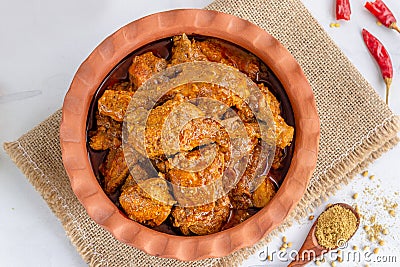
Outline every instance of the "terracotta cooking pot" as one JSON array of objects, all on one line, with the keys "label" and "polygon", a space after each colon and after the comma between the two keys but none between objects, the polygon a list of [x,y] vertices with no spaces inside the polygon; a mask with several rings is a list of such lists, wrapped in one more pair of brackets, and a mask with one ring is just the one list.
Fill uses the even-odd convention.
[{"label": "terracotta cooking pot", "polygon": [[[297,204],[303,195],[316,164],[320,130],[315,100],[310,86],[298,64],[288,51],[272,36],[257,26],[237,17],[213,11],[199,10],[175,10],[154,14],[135,21],[123,27],[103,41],[82,64],[75,75],[64,101],[60,135],[63,162],[71,183],[71,187],[91,218],[97,223],[113,234],[116,239],[146,252],[151,255],[174,258],[181,260],[196,260],[213,257],[225,256],[241,248],[252,245],[280,225]],[[251,52],[260,58],[266,65],[270,67],[282,84],[289,98],[295,118],[295,145],[292,160],[284,181],[274,198],[263,209],[246,221],[230,229],[206,236],[181,236],[165,234],[146,227],[127,218],[104,193],[95,176],[88,157],[86,134],[86,126],[90,104],[95,92],[113,68],[130,53],[147,44],[165,38],[182,34],[182,33],[216,37],[233,43]]]}]

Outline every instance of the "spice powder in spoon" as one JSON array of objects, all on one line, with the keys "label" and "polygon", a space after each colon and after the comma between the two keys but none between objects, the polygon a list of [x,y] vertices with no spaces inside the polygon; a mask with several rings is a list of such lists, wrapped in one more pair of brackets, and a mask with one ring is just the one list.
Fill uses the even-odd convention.
[{"label": "spice powder in spoon", "polygon": [[358,227],[358,220],[355,214],[350,210],[346,208],[339,205],[333,205],[325,211],[320,215],[317,221],[315,235],[317,239],[319,245],[325,248],[330,249],[336,249],[341,242],[347,242],[354,234]]}]

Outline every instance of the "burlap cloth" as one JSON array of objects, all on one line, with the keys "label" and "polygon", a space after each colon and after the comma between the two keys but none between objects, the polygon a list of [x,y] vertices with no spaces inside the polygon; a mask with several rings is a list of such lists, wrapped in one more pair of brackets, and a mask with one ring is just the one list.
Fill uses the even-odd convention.
[{"label": "burlap cloth", "polygon": [[381,100],[372,88],[328,36],[299,0],[217,0],[205,8],[229,13],[248,20],[260,26],[280,41],[295,57],[303,69],[314,91],[321,123],[321,135],[318,162],[310,184],[304,197],[289,218],[281,228],[276,230],[254,247],[243,249],[223,258],[210,259],[193,262],[181,262],[176,260],[153,257],[117,241],[107,232],[91,220],[72,192],[68,178],[63,167],[59,143],[59,127],[61,115],[60,110],[16,141],[3,145],[6,151],[45,200],[54,213],[61,221],[70,239],[84,259],[92,266],[234,266],[239,264],[247,257],[268,241],[271,236],[288,225],[295,218],[299,218],[305,215],[311,207],[318,205],[322,199],[334,193],[342,183],[346,183],[356,174],[384,152],[396,145],[398,141],[399,120]]}]

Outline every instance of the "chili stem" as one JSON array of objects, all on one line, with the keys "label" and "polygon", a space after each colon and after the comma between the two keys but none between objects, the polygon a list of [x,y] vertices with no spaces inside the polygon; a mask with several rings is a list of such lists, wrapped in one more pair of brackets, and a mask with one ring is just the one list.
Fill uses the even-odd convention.
[{"label": "chili stem", "polygon": [[386,104],[388,104],[389,95],[389,91],[392,81],[392,79],[390,78],[386,78],[384,79],[386,86]]},{"label": "chili stem", "polygon": [[395,30],[400,33],[400,29],[398,25],[394,22],[394,24],[393,22],[390,26],[390,28]]}]

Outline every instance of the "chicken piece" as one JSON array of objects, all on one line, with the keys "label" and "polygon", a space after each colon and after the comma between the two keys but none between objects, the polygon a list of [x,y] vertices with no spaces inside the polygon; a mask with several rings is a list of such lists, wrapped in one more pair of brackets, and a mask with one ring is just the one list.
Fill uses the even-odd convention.
[{"label": "chicken piece", "polygon": [[241,92],[240,96],[236,94],[237,93],[233,91],[224,87],[215,84],[205,83],[197,83],[194,85],[198,87],[197,92],[198,90],[198,97],[206,97],[211,98],[223,103],[228,106],[231,107],[238,107],[243,104],[245,98],[248,96],[249,92]]},{"label": "chicken piece", "polygon": [[281,116],[280,109],[280,103],[272,93],[263,84],[259,84],[258,86],[266,99],[269,107],[270,107],[273,117],[275,123],[276,131],[276,137],[275,135],[276,141],[276,147],[283,149],[291,144],[293,138],[294,132],[294,128],[288,125]]},{"label": "chicken piece", "polygon": [[132,86],[131,82],[117,82],[112,85],[113,86],[109,86],[108,85],[107,90],[124,91],[132,91]]},{"label": "chicken piece", "polygon": [[[181,85],[169,91],[161,97],[158,103],[163,103],[174,98],[179,97],[186,100],[190,100],[193,99],[192,103],[201,108],[207,116],[219,119],[222,119],[224,114],[227,112],[230,107],[234,107],[237,111],[237,115],[245,122],[255,122],[256,120],[255,116],[249,106],[245,101],[249,96],[250,92],[247,90],[242,90],[239,96],[233,91],[215,84],[207,83],[189,83],[187,84]],[[216,101],[210,101],[209,99],[212,99]]]},{"label": "chicken piece", "polygon": [[209,61],[223,63],[238,69],[242,72],[248,75],[251,79],[255,79],[257,74],[260,70],[260,63],[258,59],[253,55],[244,51],[241,49],[231,44],[214,39],[209,39],[204,41],[195,43],[200,49],[202,53],[206,56]]},{"label": "chicken piece", "polygon": [[194,99],[198,97],[198,88],[195,83],[185,83],[174,88],[165,93],[157,102],[157,104],[162,104],[169,100],[176,99],[183,99],[187,100]]},{"label": "chicken piece", "polygon": [[189,121],[192,118],[204,115],[197,107],[187,102],[182,103],[183,99],[174,97],[175,98],[166,102],[162,105],[157,107],[151,111],[147,119],[145,134],[145,143],[147,156],[152,159],[166,155],[171,155],[179,152],[179,145],[174,146],[173,144],[178,144],[179,132],[185,122]]},{"label": "chicken piece", "polygon": [[190,41],[186,35],[186,34],[181,35],[183,36],[175,36],[173,39],[173,45],[172,52],[171,65],[176,65],[181,63],[197,61],[207,61],[207,56],[203,55],[200,49],[197,45],[195,40]]},{"label": "chicken piece", "polygon": [[[126,190],[130,187],[135,186],[137,182],[136,182],[137,180],[130,174],[129,174],[126,179],[121,188],[121,192],[125,191]],[[139,165],[134,165],[137,166]]]},{"label": "chicken piece", "polygon": [[[256,120],[254,113],[246,102],[246,100],[249,96],[250,92],[244,89],[240,92],[235,92],[232,90],[222,87],[218,85],[207,83],[196,83],[195,86],[199,88],[195,89],[198,91],[198,97],[212,98],[224,104],[228,107],[233,107],[237,109],[237,114],[241,119],[242,121],[247,122],[255,122]],[[235,93],[241,93],[239,95]]]},{"label": "chicken piece", "polygon": [[151,227],[157,226],[164,222],[168,217],[175,202],[173,198],[170,194],[165,179],[157,177],[158,178],[152,178],[135,183],[132,178],[127,179],[126,183],[123,187],[123,189],[119,199],[121,206],[130,219]]},{"label": "chicken piece", "polygon": [[274,170],[276,170],[282,167],[282,160],[285,156],[284,150],[280,148],[276,148],[276,149],[273,161],[271,167]]},{"label": "chicken piece", "polygon": [[263,157],[261,154],[261,149],[262,149],[261,145],[257,145],[249,156],[246,168],[242,176],[236,185],[229,193],[230,200],[233,208],[238,209],[247,209],[252,206],[252,199],[251,184],[254,182],[256,173],[259,166],[262,166]]},{"label": "chicken piece", "polygon": [[215,233],[221,230],[228,218],[230,213],[230,205],[229,198],[225,196],[219,199],[215,202],[204,205],[192,207],[182,207],[178,206],[174,207],[171,213],[172,217],[173,226],[179,228],[181,232],[185,235],[203,235]]},{"label": "chicken piece", "polygon": [[272,199],[276,192],[275,187],[272,181],[267,177],[264,180],[253,193],[252,196],[252,203],[254,207],[261,208],[265,207],[271,199]]},{"label": "chicken piece", "polygon": [[[212,143],[216,143],[219,147],[220,151],[227,154],[230,150],[230,140],[229,135],[222,125],[216,121],[211,118],[197,118],[190,121],[181,129],[179,137],[180,145],[180,149],[184,151],[189,151],[199,146],[208,144]],[[229,157],[225,159],[229,162]]]},{"label": "chicken piece", "polygon": [[[241,96],[237,95],[233,91],[215,84],[207,83],[189,83],[177,87],[171,90],[162,97],[159,102],[162,103],[173,98],[178,95],[186,100],[194,99],[195,106],[200,106],[207,116],[215,118],[221,119],[230,107],[235,107],[238,111],[239,116],[246,122],[255,121],[255,117],[244,99],[248,96],[249,92],[241,92]],[[217,101],[211,101],[208,99],[213,99]]]},{"label": "chicken piece", "polygon": [[130,66],[128,71],[130,80],[133,85],[133,89],[135,90],[141,86],[145,82],[154,74],[163,70],[167,67],[167,63],[165,59],[154,56],[152,52],[148,52],[139,56],[135,56],[133,59],[132,65]]},{"label": "chicken piece", "polygon": [[131,101],[134,94],[134,92],[109,90],[105,90],[102,96],[98,101],[98,110],[101,115],[109,116],[116,121],[122,122],[127,109]]},{"label": "chicken piece", "polygon": [[[99,170],[103,174],[104,178],[104,188],[105,192],[109,195],[113,194],[124,182],[129,173],[129,170],[125,160],[123,149],[121,148],[110,150],[105,161],[100,165]],[[132,162],[133,165],[136,162]]]},{"label": "chicken piece", "polygon": [[[225,164],[224,159],[225,155],[223,153],[219,152],[217,147],[210,145],[188,152],[182,152],[176,155],[167,163],[169,171],[166,176],[170,182],[174,185],[173,190],[175,198],[181,206],[193,205],[197,205],[200,203],[207,203],[215,201],[216,190],[222,189],[222,179]],[[204,185],[211,185],[208,187],[201,187]]]},{"label": "chicken piece", "polygon": [[129,167],[129,174],[121,188],[122,192],[126,187],[131,186],[136,183],[142,181],[147,180],[158,175],[159,177],[163,176],[163,175],[155,171],[153,166],[149,163],[150,166],[147,166],[147,161],[140,161],[144,159],[140,156],[139,158],[132,160],[137,163],[135,163]]},{"label": "chicken piece", "polygon": [[238,150],[243,151],[243,153],[250,153],[258,143],[258,141],[261,137],[260,127],[259,127],[258,123],[250,123],[242,122],[237,116],[235,117],[229,118],[221,121],[221,123],[229,134],[230,138],[231,138],[232,144]]},{"label": "chicken piece", "polygon": [[90,137],[89,144],[92,149],[97,150],[105,150],[111,148],[118,148],[121,144],[121,132],[122,124],[111,119],[110,117],[101,115],[98,113],[96,113],[96,121],[97,127],[96,131],[89,132]]}]

